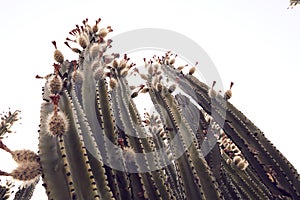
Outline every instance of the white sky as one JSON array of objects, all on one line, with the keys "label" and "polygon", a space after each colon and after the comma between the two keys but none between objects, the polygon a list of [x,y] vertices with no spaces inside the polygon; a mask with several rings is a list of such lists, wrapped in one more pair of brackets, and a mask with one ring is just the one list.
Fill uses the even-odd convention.
[{"label": "white sky", "polygon": [[[34,79],[36,74],[44,75],[52,71],[53,57],[53,48],[51,41],[56,39],[59,49],[65,54],[71,53],[63,43],[69,32],[75,25],[87,17],[92,23],[101,16],[101,26],[111,25],[114,30],[111,36],[127,31],[140,28],[162,28],[172,30],[183,34],[198,43],[208,54],[215,64],[226,88],[229,86],[230,81],[234,81],[232,103],[254,122],[299,171],[300,167],[300,162],[298,158],[300,133],[298,128],[300,108],[299,102],[300,42],[300,4],[291,10],[286,9],[289,4],[289,0],[252,0],[184,1],[100,1],[84,0],[63,1],[59,0],[45,1],[29,0],[25,1],[17,0],[6,1],[2,0],[0,10],[0,56],[2,61],[0,65],[1,70],[0,77],[1,90],[0,97],[0,111],[20,109],[22,118],[21,124],[14,128],[18,132],[4,141],[11,149],[30,148],[36,150],[38,133],[39,113],[41,98],[41,88],[44,81]],[[1,156],[0,163],[0,170],[8,169],[7,165],[2,168],[4,160]],[[45,199],[37,194],[34,199]]]}]

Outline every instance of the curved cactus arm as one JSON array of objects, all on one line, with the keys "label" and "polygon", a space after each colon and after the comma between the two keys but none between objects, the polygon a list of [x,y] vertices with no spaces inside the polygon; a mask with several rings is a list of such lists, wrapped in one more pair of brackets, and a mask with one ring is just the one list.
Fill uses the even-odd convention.
[{"label": "curved cactus arm", "polygon": [[49,135],[46,129],[45,124],[45,119],[47,119],[47,115],[53,110],[52,104],[44,103],[41,108],[41,122],[39,134],[39,152],[40,162],[43,172],[42,178],[44,183],[43,184],[46,190],[49,199],[71,199],[71,192],[69,188],[69,176],[67,176],[66,171],[57,139]]},{"label": "curved cactus arm", "polygon": [[[283,177],[290,185],[295,191],[297,189],[295,188],[300,188],[300,180],[299,178],[300,176],[297,171],[289,161],[277,150],[274,146],[264,135],[257,127],[229,102],[227,104],[227,109],[231,116],[236,119],[237,123],[238,123],[246,129],[248,130],[248,133],[252,133],[251,136],[252,137],[256,140],[258,144],[254,146],[252,142],[253,147],[256,148],[260,153],[263,149],[265,153],[265,157],[269,157],[272,162],[270,163],[274,169],[275,170],[281,173],[278,174],[282,174],[286,177]],[[260,158],[261,154],[258,155],[259,159],[264,160],[264,156]],[[297,195],[299,196],[300,192],[299,190]]]},{"label": "curved cactus arm", "polygon": [[196,140],[195,135],[190,127],[187,123],[186,120],[182,114],[177,102],[176,104],[175,99],[167,90],[164,94],[165,104],[171,114],[172,119],[175,124],[179,125],[179,130],[181,133],[183,143],[187,144],[188,141],[191,140],[189,137],[192,138],[191,145],[188,149],[189,155],[192,162],[195,168],[196,173],[197,173],[200,180],[202,189],[204,194],[206,198],[211,199],[221,199],[222,197],[219,190],[211,171],[206,162],[202,154],[199,150],[200,148],[199,144],[197,144]]},{"label": "curved cactus arm", "polygon": [[[223,126],[227,127],[226,135],[227,131],[232,132],[232,134],[229,134],[233,141],[238,145],[244,147],[241,150],[249,160],[251,165],[255,165],[256,170],[260,171],[257,175],[261,177],[264,183],[271,189],[272,193],[276,194],[291,195],[295,198],[299,196],[299,192],[291,182],[289,178],[285,176],[285,173],[280,166],[270,154],[261,144],[259,140],[252,135],[255,135],[248,130],[250,129],[244,125],[250,122],[247,118],[241,119],[237,119],[227,107],[226,104],[230,105],[229,103],[219,102],[214,99],[211,100],[214,101],[214,107],[212,108],[211,105],[208,100],[209,99],[208,94],[207,86],[203,83],[199,84],[200,81],[190,76],[185,76],[185,79],[195,86],[197,95],[199,99],[198,102],[209,114],[212,110],[219,114],[219,122],[225,120],[225,116],[217,111],[227,109],[226,116],[226,122]],[[266,174],[267,173],[263,166],[268,165],[274,166],[275,171],[278,175],[278,180],[281,184],[283,188],[284,187],[290,192],[284,192],[273,183],[269,179]],[[259,156],[255,157],[246,152],[252,152],[250,148],[252,145],[257,151],[262,152]],[[293,180],[296,181],[298,176],[295,175],[295,171],[290,170],[294,168],[289,167],[288,171],[289,171]],[[236,136],[237,132],[239,136]],[[291,175],[294,174],[294,176]]]},{"label": "curved cactus arm", "polygon": [[227,172],[226,173],[231,175],[231,179],[233,182],[233,183],[243,196],[247,199],[257,199],[266,198],[266,195],[261,192],[260,188],[256,188],[249,180],[249,177],[245,177],[247,176],[243,173],[245,172],[241,172],[237,169],[234,169],[234,166],[229,165],[225,163],[225,160],[223,160],[223,164],[224,168]]},{"label": "curved cactus arm", "polygon": [[[256,171],[262,171],[256,175],[260,176],[263,181],[263,183],[267,185],[270,189],[272,194],[276,195],[291,196],[294,198],[299,197],[299,192],[291,182],[290,182],[288,177],[286,177],[285,173],[276,161],[266,150],[261,144],[260,140],[254,137],[252,133],[246,128],[242,126],[245,123],[235,120],[228,111],[226,117],[228,122],[224,125],[229,127],[229,132],[233,131],[234,133],[229,134],[231,138],[238,138],[236,144],[238,145],[245,146],[241,150],[247,158],[251,159],[250,165],[256,165]],[[268,168],[272,170],[276,175],[274,180],[270,179]],[[253,153],[253,148],[260,153],[258,154]]]},{"label": "curved cactus arm", "polygon": [[[173,138],[176,137],[175,132],[178,132],[179,138],[179,143],[177,144],[173,143],[171,146],[171,149],[174,156],[179,157],[175,162],[178,168],[179,172],[179,178],[182,179],[183,187],[184,192],[186,197],[198,198],[203,199],[205,198],[200,184],[200,180],[196,172],[190,157],[189,150],[184,150],[186,146],[185,142],[181,135],[181,134],[185,134],[181,123],[176,120],[174,115],[176,115],[179,113],[173,113],[173,110],[169,109],[175,105],[175,101],[168,101],[166,96],[168,92],[164,87],[164,95],[154,90],[149,91],[150,96],[153,95],[152,98],[156,98],[158,103],[163,107],[166,108],[166,112],[162,112],[163,115],[160,117],[165,120],[166,126],[172,128],[170,129],[174,131],[167,131],[170,135],[169,138]],[[186,152],[185,153],[181,155],[182,152]]]},{"label": "curved cactus arm", "polygon": [[[280,185],[285,188],[286,191],[287,189],[288,196],[291,195],[295,198],[300,196],[300,194],[295,187],[296,184],[292,184],[290,180],[286,175],[286,173],[291,172],[289,167],[286,171],[283,171],[282,167],[278,164],[277,159],[276,161],[270,153],[273,151],[267,151],[265,147],[262,145],[261,141],[263,141],[262,138],[257,137],[256,139],[255,134],[256,133],[253,134],[245,125],[244,127],[244,122],[236,118],[229,112],[227,112],[226,118],[231,122],[230,125],[244,142],[247,146],[249,152],[250,151],[250,147],[255,148],[258,152],[259,150],[259,154],[255,156],[257,160],[263,168],[266,174],[268,173],[265,166],[270,166],[274,171],[276,174],[276,178],[279,183],[280,181]],[[296,176],[292,176],[293,180],[297,180]],[[279,188],[275,185],[278,191]]]}]

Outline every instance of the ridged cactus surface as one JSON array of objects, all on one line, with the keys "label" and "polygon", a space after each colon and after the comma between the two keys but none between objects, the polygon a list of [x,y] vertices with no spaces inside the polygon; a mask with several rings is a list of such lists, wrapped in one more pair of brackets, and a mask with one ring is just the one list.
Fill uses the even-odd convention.
[{"label": "ridged cactus surface", "polygon": [[[51,42],[55,46],[53,72],[45,77],[37,76],[46,80],[40,114],[39,149],[38,156],[32,152],[12,152],[1,142],[1,148],[11,153],[13,158],[21,161],[19,170],[23,170],[26,177],[17,176],[17,169],[11,173],[0,171],[1,175],[13,177],[29,183],[17,193],[15,199],[30,199],[40,173],[49,200],[57,200],[78,199],[82,200],[103,199],[116,199],[120,200],[137,199],[198,199],[300,199],[300,181],[299,174],[289,161],[282,155],[253,123],[228,101],[232,97],[231,87],[222,95],[214,90],[215,81],[211,88],[194,76],[197,67],[176,66],[176,55],[168,52],[161,56],[154,56],[150,59],[145,59],[142,69],[129,62],[128,56],[115,53],[107,53],[113,42],[106,36],[112,31],[112,27],[99,28],[100,19],[91,27],[86,18],[81,26],[77,26],[70,32],[70,36],[65,43],[78,56],[78,60],[69,61],[63,55],[55,41]],[[141,113],[135,101],[141,95],[151,99],[155,111]],[[0,186],[0,199],[5,199],[9,188]],[[8,131],[6,123],[12,113],[0,127],[1,135]],[[132,76],[139,80],[139,84],[131,85]]]}]

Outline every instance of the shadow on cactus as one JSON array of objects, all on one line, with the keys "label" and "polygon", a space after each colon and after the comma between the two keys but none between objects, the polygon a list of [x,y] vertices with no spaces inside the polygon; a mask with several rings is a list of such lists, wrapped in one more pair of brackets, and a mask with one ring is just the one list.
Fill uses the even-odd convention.
[{"label": "shadow on cactus", "polygon": [[[81,26],[77,26],[70,32],[71,38],[67,38],[65,43],[74,53],[78,54],[78,60],[69,61],[65,59],[56,42],[52,42],[55,48],[54,55],[53,73],[39,78],[47,80],[43,90],[43,102],[41,106],[38,156],[30,151],[12,151],[2,143],[0,147],[10,153],[15,160],[19,160],[22,164],[11,173],[1,171],[1,175],[19,178],[16,174],[20,172],[35,184],[40,174],[49,199],[59,200],[74,199],[230,199],[300,199],[300,184],[299,175],[296,170],[289,162],[267,139],[259,129],[228,101],[232,96],[232,86],[222,95],[214,90],[215,82],[210,87],[195,77],[197,63],[193,66],[176,66],[177,55],[169,51],[160,56],[156,55],[149,59],[144,58],[142,67],[130,62],[127,54],[120,56],[116,53],[107,53],[113,41],[106,37],[112,31],[112,27],[98,28],[101,19],[96,20],[96,24],[91,27],[86,18]],[[148,99],[153,107],[153,111],[141,111],[136,105],[138,97]],[[25,186],[22,199],[30,199],[34,187],[29,183]],[[0,195],[4,194],[8,187],[0,187]]]}]

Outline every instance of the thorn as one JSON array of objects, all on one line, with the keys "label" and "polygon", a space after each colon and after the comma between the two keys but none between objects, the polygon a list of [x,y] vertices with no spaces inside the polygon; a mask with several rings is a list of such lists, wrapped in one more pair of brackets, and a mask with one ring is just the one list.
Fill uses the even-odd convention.
[{"label": "thorn", "polygon": [[232,87],[234,84],[232,81],[230,84],[230,89],[232,89]]},{"label": "thorn", "polygon": [[80,26],[82,32],[84,32],[84,27],[82,26]]},{"label": "thorn", "polygon": [[71,48],[68,43],[69,42],[64,42],[66,46],[70,48],[71,50]]},{"label": "thorn", "polygon": [[213,81],[212,88],[215,86],[216,82],[217,81]]},{"label": "thorn", "polygon": [[176,69],[181,70],[184,68],[188,66],[188,64],[187,64],[183,66],[180,66]]},{"label": "thorn", "polygon": [[134,98],[138,96],[138,92],[135,92],[131,94],[131,98]]},{"label": "thorn", "polygon": [[44,79],[44,77],[37,75],[34,77],[37,79]]},{"label": "thorn", "polygon": [[52,41],[53,46],[54,44],[55,49],[57,49],[56,42],[57,41]]}]

